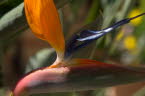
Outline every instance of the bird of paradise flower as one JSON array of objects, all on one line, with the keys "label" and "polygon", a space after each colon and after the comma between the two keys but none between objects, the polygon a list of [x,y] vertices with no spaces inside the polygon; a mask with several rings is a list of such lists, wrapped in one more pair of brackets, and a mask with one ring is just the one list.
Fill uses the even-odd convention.
[{"label": "bird of paradise flower", "polygon": [[64,35],[63,37],[62,29],[59,18],[57,10],[53,1],[54,0],[26,0],[24,1],[25,7],[25,11],[28,23],[34,34],[39,38],[46,41],[55,49],[57,54],[57,58],[55,62],[50,66],[43,68],[38,69],[31,72],[23,77],[16,85],[11,94],[13,96],[26,96],[30,94],[44,93],[55,92],[65,92],[74,91],[89,90],[93,90],[99,87],[114,86],[112,85],[124,84],[130,82],[140,81],[145,80],[145,70],[141,68],[137,68],[117,65],[104,63],[98,61],[86,59],[72,59],[71,57],[72,53],[81,48],[87,45],[91,42],[103,36],[109,32],[119,27],[120,26],[130,22],[132,20],[143,15],[145,15],[145,13],[142,14],[132,18],[128,18],[120,21],[109,27],[102,30],[97,31],[93,30],[86,30],[82,31],[78,34],[73,35],[72,37],[67,44],[65,44]]}]

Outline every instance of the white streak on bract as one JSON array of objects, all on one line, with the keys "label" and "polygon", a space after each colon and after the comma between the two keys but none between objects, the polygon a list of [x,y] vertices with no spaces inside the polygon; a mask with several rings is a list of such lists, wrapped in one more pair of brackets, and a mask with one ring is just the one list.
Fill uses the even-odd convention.
[{"label": "white streak on bract", "polygon": [[113,30],[113,28],[108,28],[103,31],[105,32],[109,32]]},{"label": "white streak on bract", "polygon": [[78,39],[76,40],[82,41],[94,39],[102,35],[104,33],[100,33],[95,35],[94,35],[83,38]]},{"label": "white streak on bract", "polygon": [[95,34],[94,35],[83,38],[82,38],[76,40],[82,41],[94,39],[98,39],[96,38],[104,34],[105,33],[107,33],[113,30],[113,28],[109,28],[99,31],[94,32],[96,31],[89,31],[92,33],[97,33]]}]

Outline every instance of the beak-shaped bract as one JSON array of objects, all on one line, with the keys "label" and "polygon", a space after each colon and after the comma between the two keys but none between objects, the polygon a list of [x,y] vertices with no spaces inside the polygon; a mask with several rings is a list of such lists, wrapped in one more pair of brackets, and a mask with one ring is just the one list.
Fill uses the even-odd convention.
[{"label": "beak-shaped bract", "polygon": [[62,57],[64,52],[65,46],[64,37],[62,32],[62,28],[60,22],[58,13],[53,0],[26,0],[24,1],[25,5],[25,11],[27,19],[28,22],[30,27],[35,35],[39,38],[45,40],[54,48],[55,48],[56,51],[59,57]]},{"label": "beak-shaped bract", "polygon": [[95,90],[96,88],[105,87],[122,84],[125,84],[129,82],[133,82],[138,81],[145,80],[145,73],[144,69],[140,68],[127,67],[123,66],[116,65],[103,63],[94,60],[84,59],[75,59],[71,60],[68,67],[53,68],[47,69],[49,68],[40,69],[26,76],[18,82],[18,83],[14,91],[15,96],[21,96],[21,94],[27,94],[25,93],[32,94],[42,93],[61,92],[70,92],[74,91],[91,90]]}]

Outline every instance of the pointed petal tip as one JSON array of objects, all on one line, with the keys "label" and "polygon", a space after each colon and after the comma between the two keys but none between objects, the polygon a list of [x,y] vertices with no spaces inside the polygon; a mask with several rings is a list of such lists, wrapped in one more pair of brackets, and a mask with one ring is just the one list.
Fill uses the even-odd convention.
[{"label": "pointed petal tip", "polygon": [[39,38],[43,40],[45,40],[58,52],[64,53],[65,45],[64,37],[63,34],[61,24],[60,22],[58,13],[54,3],[53,0],[26,0],[24,1],[25,7],[25,11],[28,23],[34,34]]}]

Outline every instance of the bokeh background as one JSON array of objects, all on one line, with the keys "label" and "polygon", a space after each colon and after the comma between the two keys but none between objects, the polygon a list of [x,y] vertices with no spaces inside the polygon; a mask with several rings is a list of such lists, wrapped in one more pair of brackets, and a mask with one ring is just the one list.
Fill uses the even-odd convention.
[{"label": "bokeh background", "polygon": [[[47,42],[40,40],[33,35],[27,24],[25,19],[25,15],[23,12],[23,3],[22,5],[23,0],[0,0],[0,96],[5,96],[9,91],[24,74],[34,69],[52,64],[56,57],[55,51],[51,48]],[[122,19],[135,16],[145,12],[145,0],[55,0],[55,2],[58,6],[63,28],[66,41],[76,32],[85,28],[87,28],[99,30],[105,28]],[[96,41],[88,47],[84,48],[76,53],[74,57],[88,58],[100,61],[104,61],[110,63],[120,64],[130,66],[144,66],[145,62],[145,15],[121,27],[101,38]],[[67,93],[61,93],[45,94],[33,95],[36,96],[145,96],[145,82],[140,82],[138,83],[134,83],[132,84],[115,86],[108,88],[99,88],[94,91],[77,92]]]}]

